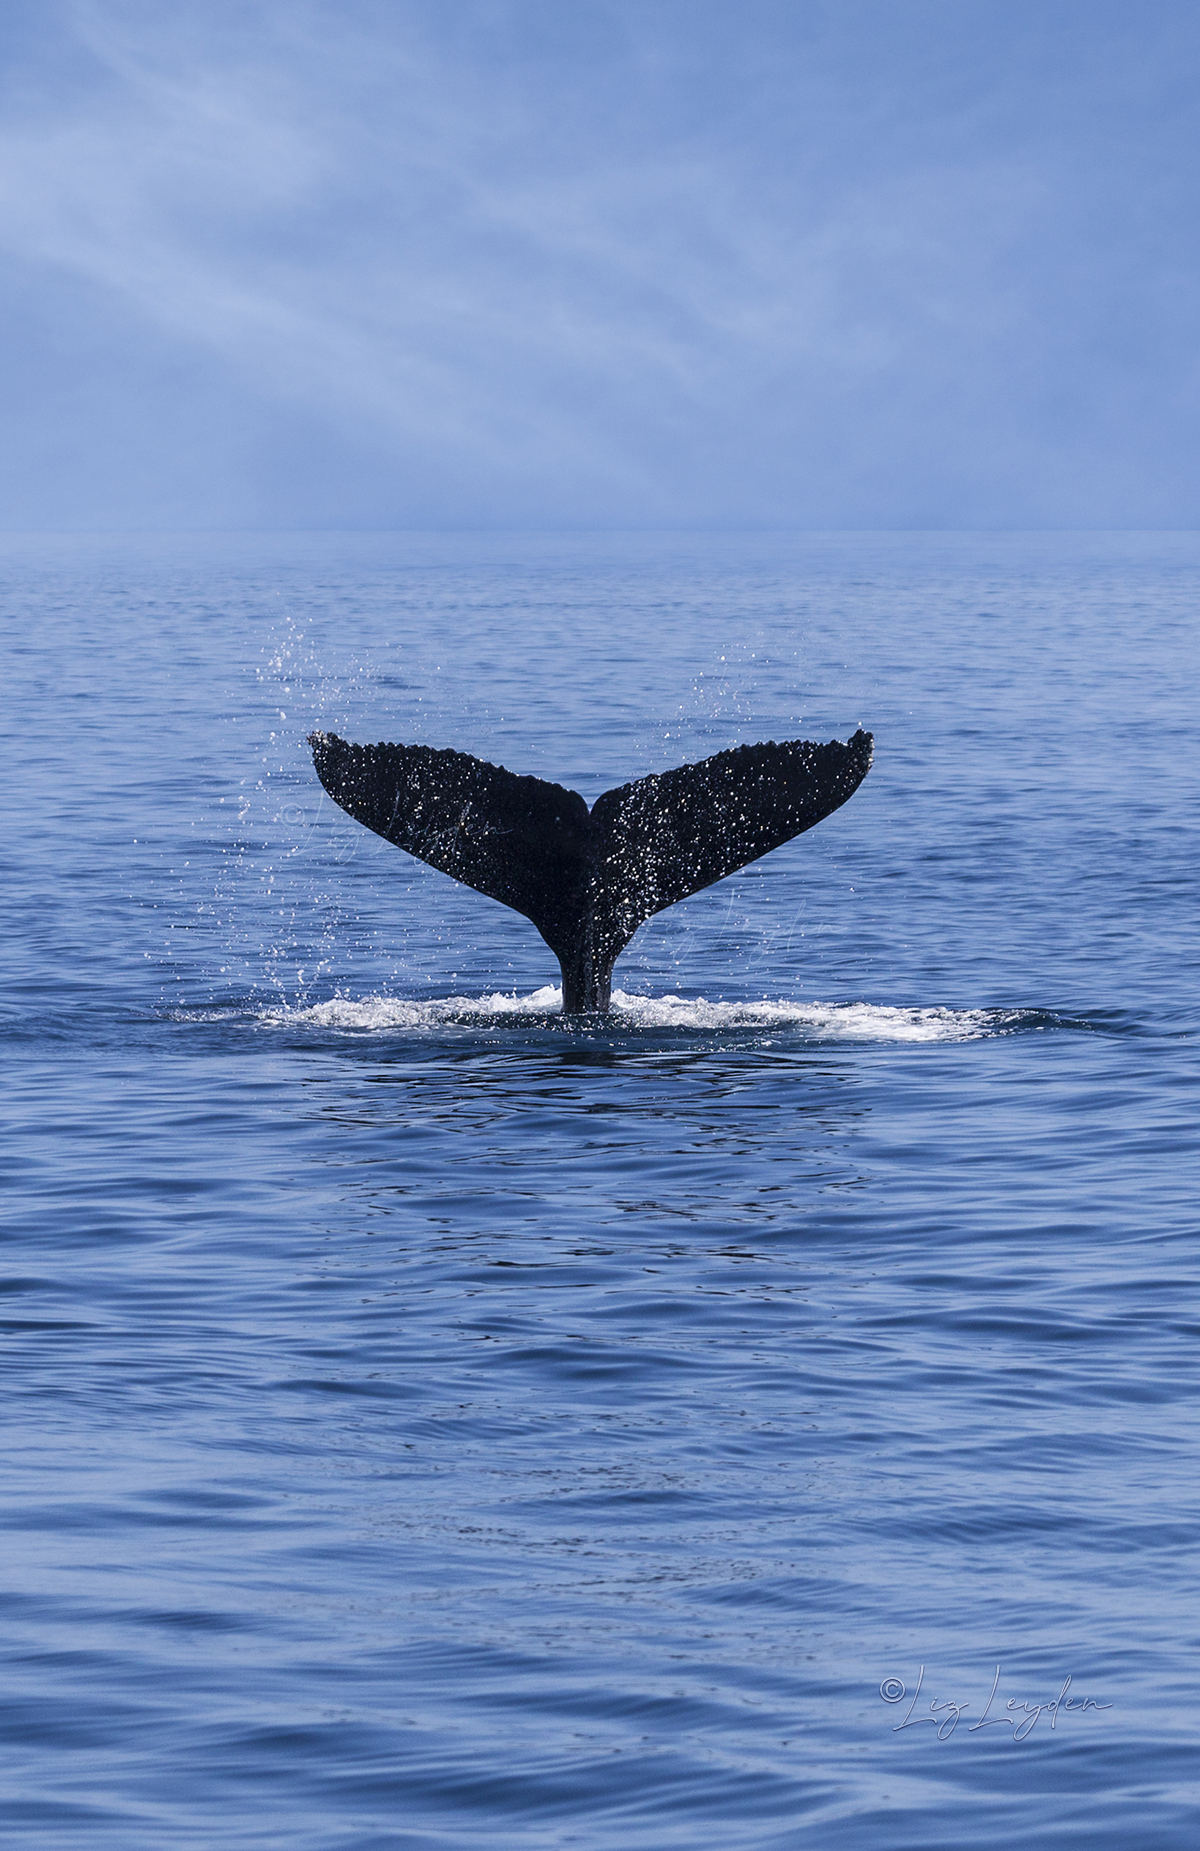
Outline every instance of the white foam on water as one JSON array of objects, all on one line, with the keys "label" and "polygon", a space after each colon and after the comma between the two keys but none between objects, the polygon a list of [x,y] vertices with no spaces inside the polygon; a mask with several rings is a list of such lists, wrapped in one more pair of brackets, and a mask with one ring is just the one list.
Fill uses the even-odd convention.
[{"label": "white foam on water", "polygon": [[[613,1026],[707,1030],[756,1029],[794,1029],[822,1039],[903,1042],[959,1041],[993,1034],[1012,1024],[1011,1012],[868,1004],[792,1003],[777,1000],[731,1003],[684,998],[673,994],[652,997],[619,991],[613,992]],[[505,1022],[560,1013],[562,1000],[561,988],[549,984],[526,995],[498,993],[472,998],[457,996],[420,1001],[382,996],[354,1000],[341,997],[310,1006],[264,1008],[259,1019],[268,1025],[365,1032]]]},{"label": "white foam on water", "polygon": [[621,1015],[641,1026],[693,1027],[702,1029],[749,1028],[795,1028],[825,1037],[859,1040],[931,1041],[968,1039],[994,1032],[998,1018],[995,1011],[889,1006],[864,1003],[833,1004],[818,1002],[797,1004],[774,1000],[740,1003],[715,1003],[702,999],[686,999],[669,994],[657,999],[615,992],[613,1000]]},{"label": "white foam on water", "polygon": [[259,1019],[270,1024],[291,1027],[302,1026],[351,1031],[373,1031],[495,1021],[526,1016],[544,1016],[561,1010],[562,995],[559,986],[545,986],[525,996],[498,993],[477,997],[456,996],[420,1001],[379,996],[356,1000],[338,997],[309,1007],[276,1006],[262,1010]]}]

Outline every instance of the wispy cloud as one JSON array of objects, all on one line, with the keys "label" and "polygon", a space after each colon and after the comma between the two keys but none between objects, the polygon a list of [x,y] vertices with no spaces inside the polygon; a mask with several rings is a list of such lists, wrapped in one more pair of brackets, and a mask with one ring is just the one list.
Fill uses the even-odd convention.
[{"label": "wispy cloud", "polygon": [[[1075,291],[1054,232],[1082,265],[1094,257],[1078,224],[1078,175],[1039,122],[1012,118],[1013,80],[955,84],[914,57],[898,72],[855,57],[854,39],[789,35],[778,8],[762,12],[793,82],[783,87],[753,42],[725,100],[687,52],[686,20],[715,35],[714,9],[589,8],[587,42],[547,43],[539,8],[464,6],[450,32],[436,8],[300,5],[174,10],[93,0],[64,12],[26,63],[0,130],[0,245],[25,278],[81,280],[129,324],[206,355],[270,425],[270,405],[294,405],[386,464],[463,485],[449,520],[518,512],[576,519],[591,506],[612,517],[817,519],[965,517],[1007,477],[1014,511],[1028,515],[1028,479],[1059,467],[1063,442],[1097,448],[1095,425],[1063,431],[1038,403],[1064,330],[1048,289],[1056,275]],[[914,112],[936,105],[939,133],[914,132]]]}]

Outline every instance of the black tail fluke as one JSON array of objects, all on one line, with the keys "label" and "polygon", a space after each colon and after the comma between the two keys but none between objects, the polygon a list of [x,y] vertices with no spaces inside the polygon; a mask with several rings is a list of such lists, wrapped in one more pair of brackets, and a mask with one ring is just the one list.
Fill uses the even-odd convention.
[{"label": "black tail fluke", "polygon": [[806,831],[847,801],[871,767],[872,737],[861,730],[846,744],[797,741],[742,747],[607,791],[590,811],[578,793],[449,750],[385,744],[358,746],[326,733],[311,735],[315,766],[326,791],[352,816],[402,849],[529,918],[561,961],[565,1012],[608,1009],[614,960],[645,920]]},{"label": "black tail fluke", "polygon": [[310,735],[316,771],[327,792],[356,820],[428,864],[530,918],[550,944],[571,932],[586,896],[592,859],[592,826],[584,798],[560,786],[516,774],[457,751],[389,744],[354,745],[328,733]]}]

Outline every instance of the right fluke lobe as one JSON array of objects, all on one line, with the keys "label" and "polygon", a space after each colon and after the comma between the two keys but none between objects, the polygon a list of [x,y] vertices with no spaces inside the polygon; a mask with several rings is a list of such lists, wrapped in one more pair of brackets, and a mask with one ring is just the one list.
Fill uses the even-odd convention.
[{"label": "right fluke lobe", "polygon": [[871,767],[872,735],[860,730],[847,743],[775,742],[741,747],[609,790],[589,810],[578,793],[450,750],[388,744],[356,745],[324,732],[310,735],[317,775],[328,792],[351,816],[409,853],[530,918],[561,962],[565,1012],[608,1009],[614,960],[643,921],[805,832],[848,800]]}]

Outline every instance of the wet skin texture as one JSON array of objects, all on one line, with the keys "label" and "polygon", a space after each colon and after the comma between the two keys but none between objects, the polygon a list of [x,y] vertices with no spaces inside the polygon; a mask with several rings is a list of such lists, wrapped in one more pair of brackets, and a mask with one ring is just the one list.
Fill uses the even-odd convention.
[{"label": "wet skin texture", "polygon": [[392,744],[356,745],[327,732],[310,735],[315,767],[325,789],[353,818],[405,851],[529,918],[561,963],[564,1014],[608,1011],[614,962],[644,921],[807,831],[847,801],[871,768],[873,736],[859,729],[847,743],[795,741],[744,746],[609,790],[590,809],[579,794],[556,784],[521,776],[458,751]]}]

